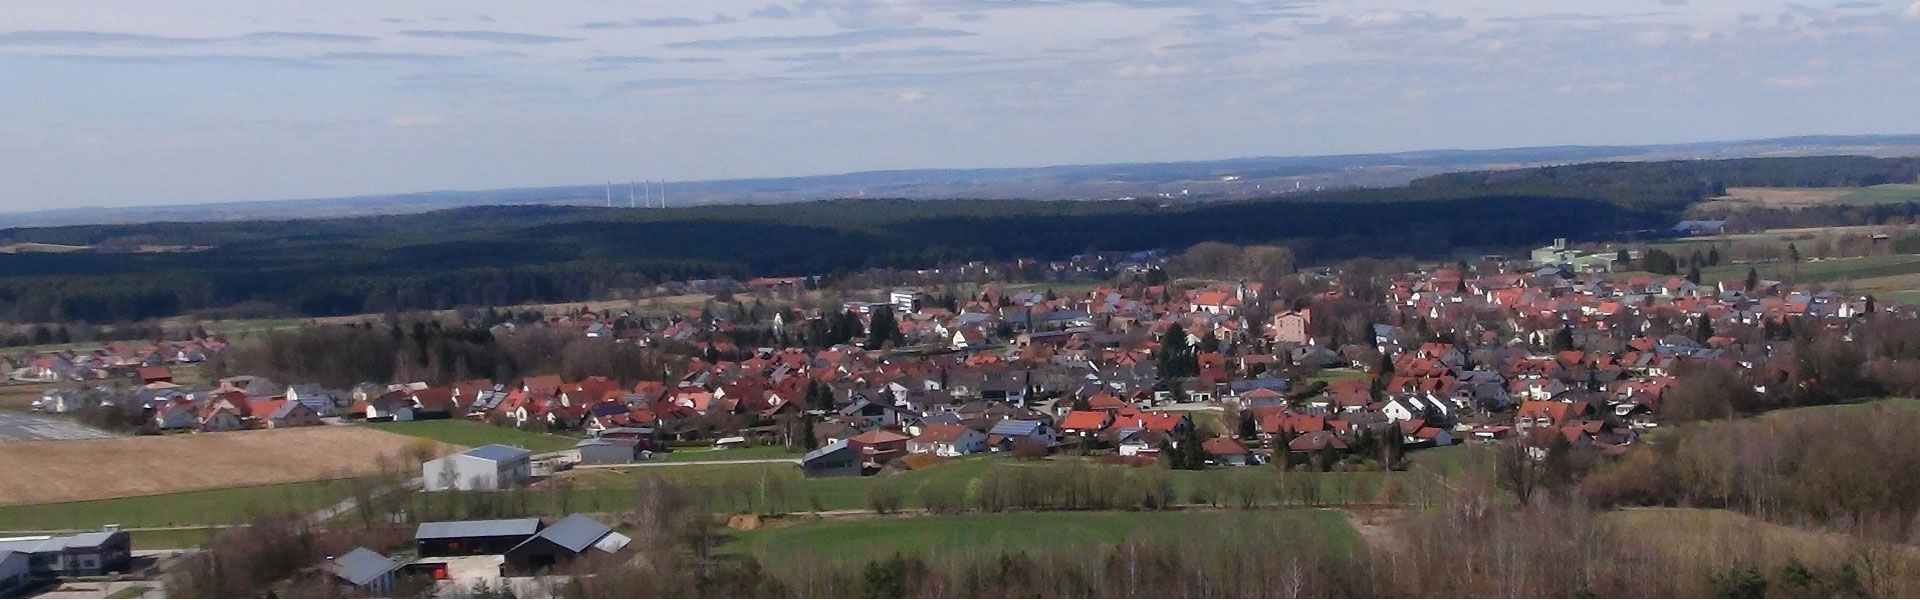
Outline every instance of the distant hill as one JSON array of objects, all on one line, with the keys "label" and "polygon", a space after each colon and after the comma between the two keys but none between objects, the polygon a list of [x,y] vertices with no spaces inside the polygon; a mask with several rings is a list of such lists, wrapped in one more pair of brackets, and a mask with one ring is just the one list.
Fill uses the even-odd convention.
[{"label": "distant hill", "polygon": [[[769,205],[721,205],[653,210],[573,206],[488,206],[445,209],[429,213],[302,220],[215,221],[2,229],[0,243],[26,252],[0,254],[0,321],[112,323],[212,310],[246,309],[251,314],[317,316],[585,300],[691,277],[829,275],[873,268],[923,269],[975,260],[1056,259],[1085,252],[1183,248],[1202,241],[1285,244],[1307,265],[1361,256],[1447,258],[1521,250],[1559,238],[1590,240],[1663,235],[1686,210],[1735,186],[1862,186],[1920,176],[1920,159],[1841,156],[1694,161],[1612,162],[1435,175],[1393,188],[1322,191],[1275,199],[1206,202],[850,199]],[[1875,223],[1918,209],[1918,204],[1847,206],[1857,220]]]},{"label": "distant hill", "polygon": [[[669,207],[735,204],[773,204],[847,198],[1072,200],[1158,199],[1188,201],[1244,200],[1304,194],[1319,189],[1380,188],[1399,186],[1438,174],[1605,161],[1649,161],[1829,155],[1920,156],[1920,135],[1814,136],[1743,141],[1629,146],[1561,146],[1480,150],[1433,150],[1377,154],[1240,158],[1205,161],[1052,166],[1025,168],[896,170],[796,177],[670,182],[664,190]],[[484,205],[559,205],[602,206],[608,193],[603,184],[474,191],[440,191],[366,196],[143,207],[86,207],[4,214],[7,225],[21,227],[91,224],[272,220],[405,214]],[[619,183],[612,190],[615,205],[626,206],[628,189]]]}]

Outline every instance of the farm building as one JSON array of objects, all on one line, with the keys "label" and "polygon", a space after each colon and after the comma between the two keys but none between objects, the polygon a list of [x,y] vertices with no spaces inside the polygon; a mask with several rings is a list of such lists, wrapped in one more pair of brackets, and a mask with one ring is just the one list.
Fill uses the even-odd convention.
[{"label": "farm building", "polygon": [[129,534],[123,531],[108,530],[68,536],[43,536],[27,538],[16,538],[0,542],[0,553],[9,551],[26,555],[31,577],[46,578],[105,575],[110,572],[126,572],[131,564],[131,544]]},{"label": "farm building", "polygon": [[639,458],[642,448],[640,441],[632,438],[604,438],[584,439],[576,444],[575,449],[579,456],[579,462],[583,464],[621,464],[633,462]]},{"label": "farm building", "polygon": [[530,452],[525,449],[497,444],[490,444],[423,463],[421,472],[426,491],[461,490],[499,490],[511,487],[531,478]]},{"label": "farm building", "polygon": [[610,554],[619,552],[630,543],[631,539],[584,515],[575,513],[557,522],[525,540],[505,553],[505,568],[509,574],[537,574],[557,566],[563,565],[587,553],[598,551]]},{"label": "farm building", "polygon": [[541,523],[537,518],[436,522],[422,523],[415,532],[419,556],[456,556],[501,554],[525,541],[540,531]]},{"label": "farm building", "polygon": [[849,444],[848,440],[844,439],[809,452],[802,457],[802,468],[806,477],[816,477],[858,476],[862,474],[862,455],[860,451]]},{"label": "farm building", "polygon": [[336,577],[336,584],[344,590],[369,597],[384,597],[390,595],[399,563],[363,547],[358,547],[342,556],[329,560],[325,568]]}]

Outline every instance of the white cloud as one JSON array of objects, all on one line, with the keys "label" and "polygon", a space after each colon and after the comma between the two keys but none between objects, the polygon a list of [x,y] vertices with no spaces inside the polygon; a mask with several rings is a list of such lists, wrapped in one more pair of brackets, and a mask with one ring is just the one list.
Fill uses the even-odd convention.
[{"label": "white cloud", "polygon": [[1920,20],[1920,1],[1916,1],[1905,9],[1902,13],[1902,17],[1909,20]]},{"label": "white cloud", "polygon": [[916,103],[925,99],[925,95],[919,91],[907,91],[894,94],[895,100],[905,103]]}]

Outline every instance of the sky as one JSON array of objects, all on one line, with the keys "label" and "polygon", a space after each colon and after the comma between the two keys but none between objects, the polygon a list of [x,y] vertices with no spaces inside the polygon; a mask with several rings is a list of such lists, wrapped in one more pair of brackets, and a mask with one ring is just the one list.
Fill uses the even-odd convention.
[{"label": "sky", "polygon": [[1920,0],[1791,2],[1767,0],[1392,0],[502,0],[341,2],[333,0],[8,0],[0,4],[0,211],[321,197],[447,189],[486,189],[652,179],[680,180],[817,174],[879,169],[1014,166],[1545,145],[1687,142],[1811,134],[1920,133]]}]

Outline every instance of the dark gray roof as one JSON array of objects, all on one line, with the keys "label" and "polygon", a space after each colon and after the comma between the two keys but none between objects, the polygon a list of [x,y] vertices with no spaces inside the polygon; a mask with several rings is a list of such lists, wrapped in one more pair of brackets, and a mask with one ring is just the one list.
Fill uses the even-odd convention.
[{"label": "dark gray roof", "polygon": [[623,434],[640,434],[651,435],[654,429],[650,427],[612,427],[600,431],[597,435],[601,437]]},{"label": "dark gray roof", "polygon": [[803,455],[802,461],[807,462],[848,448],[848,439],[842,439],[833,443],[818,448]]},{"label": "dark gray roof", "polygon": [[13,551],[28,554],[63,551],[66,547],[68,537],[55,537],[53,538],[40,538],[6,541],[0,541],[0,552]]},{"label": "dark gray roof", "polygon": [[330,569],[335,575],[357,586],[364,586],[397,569],[400,564],[388,558],[363,547],[358,547],[333,560]]},{"label": "dark gray roof", "polygon": [[577,553],[581,552],[611,532],[611,528],[579,513],[574,513],[540,532],[535,538],[543,538]]},{"label": "dark gray roof", "polygon": [[575,448],[581,448],[595,446],[614,446],[635,447],[639,445],[639,440],[628,438],[586,438],[576,443]]},{"label": "dark gray roof", "polygon": [[0,552],[13,551],[29,554],[48,552],[57,552],[72,548],[79,549],[99,547],[107,543],[116,535],[123,535],[120,531],[99,531],[67,536],[53,536],[42,538],[33,538],[8,541],[0,541]]},{"label": "dark gray roof", "polygon": [[488,444],[464,452],[465,455],[501,463],[515,461],[527,458],[531,455],[528,450],[520,448],[498,444]]},{"label": "dark gray roof", "polygon": [[540,521],[536,518],[435,522],[422,523],[417,530],[416,539],[438,539],[474,537],[532,536],[540,530]]}]

